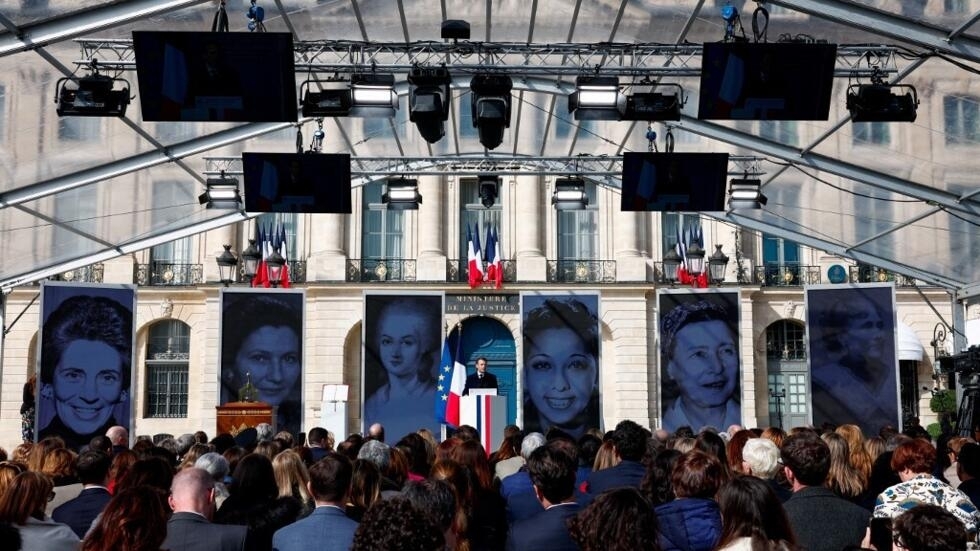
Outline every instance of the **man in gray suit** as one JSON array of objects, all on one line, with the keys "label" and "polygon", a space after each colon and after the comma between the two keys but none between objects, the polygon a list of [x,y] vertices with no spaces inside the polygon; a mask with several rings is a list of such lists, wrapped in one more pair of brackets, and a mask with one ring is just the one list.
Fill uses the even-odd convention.
[{"label": "man in gray suit", "polygon": [[316,508],[309,516],[283,528],[275,532],[272,543],[273,551],[308,551],[313,548],[322,549],[350,549],[358,523],[346,516],[343,508],[348,496],[352,475],[352,464],[346,457],[335,452],[331,452],[309,469],[310,479],[308,488],[316,503]]},{"label": "man in gray suit", "polygon": [[838,551],[850,545],[859,547],[866,531],[871,514],[866,510],[836,495],[829,489],[823,486],[830,470],[830,450],[826,443],[814,433],[802,433],[790,437],[785,440],[781,449],[781,459],[786,477],[792,486],[793,494],[783,505],[799,545],[810,551]]},{"label": "man in gray suit", "polygon": [[175,475],[171,488],[170,505],[174,512],[168,523],[166,539],[161,547],[173,551],[241,551],[245,548],[247,531],[245,526],[212,524],[211,519],[215,509],[215,492],[213,478],[206,470],[198,468],[185,468]]}]

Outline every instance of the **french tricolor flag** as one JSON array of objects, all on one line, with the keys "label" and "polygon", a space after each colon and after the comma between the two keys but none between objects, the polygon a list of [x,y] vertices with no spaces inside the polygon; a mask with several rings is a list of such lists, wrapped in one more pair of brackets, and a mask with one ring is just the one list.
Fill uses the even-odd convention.
[{"label": "french tricolor flag", "polygon": [[455,355],[450,352],[449,336],[447,335],[443,349],[438,379],[435,409],[435,416],[437,421],[455,428],[460,425],[460,403],[465,384],[466,377],[465,373],[466,369],[460,360],[460,349],[461,339],[456,339]]}]

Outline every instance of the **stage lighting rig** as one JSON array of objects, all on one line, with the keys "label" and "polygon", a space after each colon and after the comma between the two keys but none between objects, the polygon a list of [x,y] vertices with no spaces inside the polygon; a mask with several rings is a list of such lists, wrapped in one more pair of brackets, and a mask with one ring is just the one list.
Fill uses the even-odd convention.
[{"label": "stage lighting rig", "polygon": [[610,77],[596,76],[577,76],[576,81],[576,91],[568,96],[568,111],[574,114],[574,120],[620,120],[621,114],[618,107],[621,97],[618,78],[614,76]]},{"label": "stage lighting rig", "polygon": [[127,107],[130,102],[130,84],[127,80],[99,74],[97,66],[97,60],[93,59],[91,65],[92,74],[80,78],[72,77],[64,77],[58,80],[56,84],[57,93],[55,101],[58,106],[55,110],[59,116],[90,116],[95,117],[124,116]]},{"label": "stage lighting rig", "polygon": [[501,74],[477,74],[472,79],[470,84],[471,94],[471,109],[473,124],[477,128],[481,144],[490,149],[494,149],[502,143],[504,130],[509,127],[511,112],[511,91],[513,86],[511,78],[507,75]]},{"label": "stage lighting rig", "polygon": [[409,74],[408,81],[410,85],[409,98],[410,120],[415,123],[422,137],[429,143],[436,143],[445,136],[445,123],[448,119],[451,102],[450,90],[451,78],[448,70],[444,67],[414,67]]},{"label": "stage lighting rig", "polygon": [[768,200],[766,196],[761,193],[761,179],[749,179],[747,176],[742,179],[732,179],[730,182],[730,193],[729,208],[734,209],[758,209],[767,204]]},{"label": "stage lighting rig", "polygon": [[[656,121],[680,120],[681,109],[685,103],[684,91],[680,85],[672,83],[652,84],[651,92],[635,92],[631,95],[621,98],[624,103],[621,107],[621,120]],[[677,92],[673,94],[653,91],[657,88],[676,88]]]},{"label": "stage lighting rig", "polygon": [[388,210],[418,210],[419,206],[422,202],[422,197],[419,192],[418,187],[418,183],[416,179],[397,178],[388,180],[386,184],[384,193],[382,195],[382,203],[387,205]]},{"label": "stage lighting rig", "polygon": [[852,122],[915,122],[919,103],[915,87],[908,85],[891,85],[880,82],[870,84],[852,85],[848,87],[846,106],[851,115]]},{"label": "stage lighting rig", "polygon": [[478,182],[479,197],[483,206],[488,209],[494,205],[499,195],[500,178],[495,175],[478,175]]},{"label": "stage lighting rig", "polygon": [[334,80],[307,80],[301,84],[300,89],[302,111],[303,117],[343,117],[349,115],[353,101],[348,81],[338,79]]}]

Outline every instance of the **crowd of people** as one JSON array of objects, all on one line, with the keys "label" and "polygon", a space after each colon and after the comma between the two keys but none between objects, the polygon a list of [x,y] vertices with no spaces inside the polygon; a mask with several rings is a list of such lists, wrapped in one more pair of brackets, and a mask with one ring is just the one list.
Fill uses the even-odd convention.
[{"label": "crowd of people", "polygon": [[139,437],[131,444],[126,428],[115,425],[76,454],[56,435],[0,453],[0,549],[35,551],[224,551],[333,549],[429,551],[530,550],[636,551],[839,551],[847,549],[949,551],[966,549],[976,541],[980,514],[974,504],[980,497],[980,445],[967,438],[943,438],[934,444],[921,431],[904,434],[888,428],[869,436],[852,424],[826,428],[700,430],[651,431],[627,419],[608,432],[588,431],[577,438],[554,427],[546,434],[507,427],[498,450],[484,450],[476,430],[465,425],[441,443],[425,428],[389,441],[381,424],[340,441],[323,428],[313,428],[300,442],[286,430],[274,435],[270,424],[210,438],[204,433]]}]

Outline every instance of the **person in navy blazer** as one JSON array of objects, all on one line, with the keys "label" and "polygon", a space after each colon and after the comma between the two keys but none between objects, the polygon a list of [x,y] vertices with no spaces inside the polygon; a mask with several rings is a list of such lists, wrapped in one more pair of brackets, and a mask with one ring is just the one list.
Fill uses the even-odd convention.
[{"label": "person in navy blazer", "polygon": [[53,510],[52,515],[54,521],[68,525],[81,540],[91,526],[93,521],[102,511],[112,497],[106,487],[111,460],[110,456],[100,450],[90,450],[80,454],[76,460],[75,469],[83,488],[78,496],[64,503]]},{"label": "person in navy blazer", "polygon": [[481,357],[475,361],[476,373],[468,375],[466,381],[462,395],[468,395],[470,389],[498,389],[498,383],[497,378],[492,374],[487,372],[487,358]]},{"label": "person in navy blazer", "polygon": [[553,551],[575,551],[580,549],[572,540],[566,525],[567,519],[579,513],[582,507],[574,500],[575,477],[577,468],[577,459],[562,442],[553,441],[538,448],[528,457],[527,468],[534,487],[534,491],[544,510],[536,515],[513,524],[510,531],[507,546],[508,551],[536,550],[545,549]]},{"label": "person in navy blazer", "polygon": [[353,471],[351,462],[344,456],[332,452],[310,468],[310,476],[309,489],[315,500],[316,508],[309,516],[282,528],[275,532],[272,543],[273,551],[307,551],[314,548],[321,549],[350,549],[358,523],[346,516],[343,507],[347,499]]},{"label": "person in navy blazer", "polygon": [[246,545],[247,527],[243,525],[224,525],[214,524],[210,521],[215,509],[215,495],[214,480],[206,470],[194,467],[182,469],[173,478],[169,502],[174,512],[167,524],[167,536],[161,548],[171,551],[243,551]]},{"label": "person in navy blazer", "polygon": [[625,420],[617,424],[612,436],[615,453],[621,460],[619,464],[613,467],[593,472],[587,482],[588,492],[592,497],[610,489],[620,487],[630,487],[639,489],[646,472],[645,468],[641,463],[650,434],[647,430],[631,420]]}]

